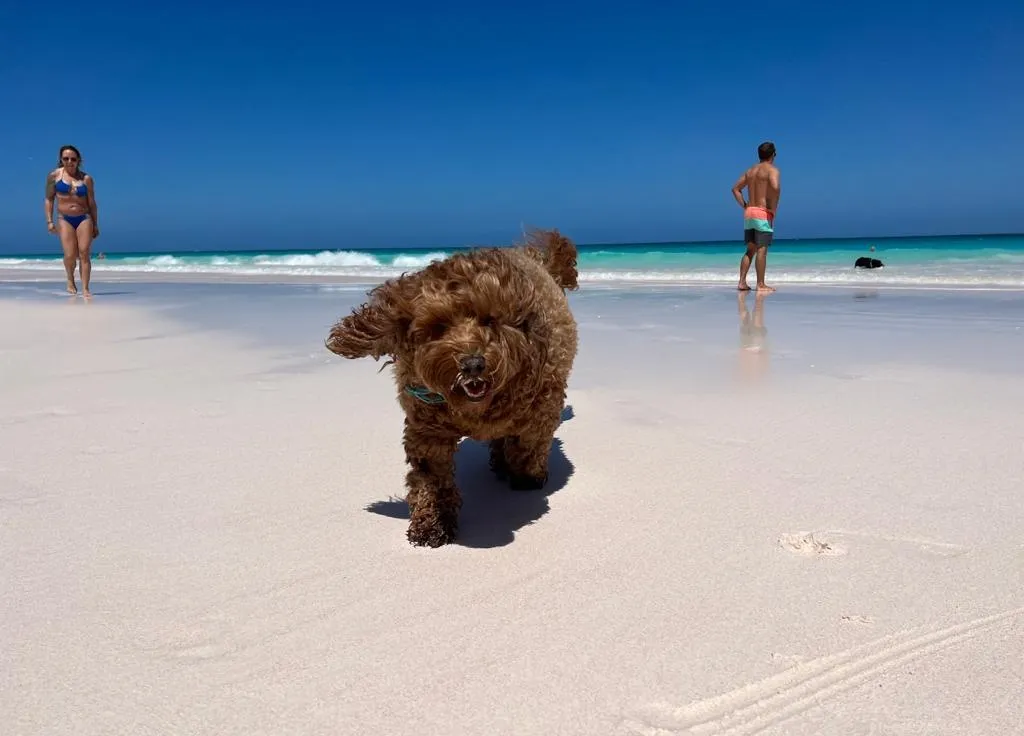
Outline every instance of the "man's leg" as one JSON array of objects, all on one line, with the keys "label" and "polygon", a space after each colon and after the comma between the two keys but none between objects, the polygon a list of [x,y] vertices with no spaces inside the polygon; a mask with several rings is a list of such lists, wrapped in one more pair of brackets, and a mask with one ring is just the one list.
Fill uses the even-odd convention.
[{"label": "man's leg", "polygon": [[776,288],[767,286],[765,282],[767,251],[772,239],[772,233],[758,233],[755,235],[757,242],[757,247],[755,263],[757,279],[757,292],[774,292]]},{"label": "man's leg", "polygon": [[744,231],[744,241],[747,249],[741,258],[739,276],[738,290],[743,291],[750,290],[747,280],[748,271],[755,254],[756,248],[754,240],[754,231],[750,229]]}]

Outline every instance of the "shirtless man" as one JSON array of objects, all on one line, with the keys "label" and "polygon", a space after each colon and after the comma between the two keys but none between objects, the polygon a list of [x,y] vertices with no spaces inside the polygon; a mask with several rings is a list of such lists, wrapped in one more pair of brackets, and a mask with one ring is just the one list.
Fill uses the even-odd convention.
[{"label": "shirtless man", "polygon": [[[773,240],[773,224],[781,191],[779,170],[774,165],[776,150],[773,142],[764,142],[758,148],[759,163],[750,168],[741,175],[732,189],[733,196],[744,212],[744,241],[747,249],[741,259],[740,266],[738,290],[748,292],[747,275],[752,260],[756,262],[757,292],[771,292],[776,289],[765,284],[767,250]],[[747,187],[749,198],[744,200],[742,190]]]}]

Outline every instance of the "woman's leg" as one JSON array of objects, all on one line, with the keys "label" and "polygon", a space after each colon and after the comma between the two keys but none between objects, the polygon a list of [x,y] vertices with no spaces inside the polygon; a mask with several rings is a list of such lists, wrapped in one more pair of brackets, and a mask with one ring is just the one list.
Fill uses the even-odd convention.
[{"label": "woman's leg", "polygon": [[93,238],[93,222],[91,218],[87,218],[78,225],[77,234],[78,255],[80,264],[80,273],[82,278],[83,290],[84,296],[90,296],[91,258],[91,245]]},{"label": "woman's leg", "polygon": [[78,257],[78,242],[75,229],[66,221],[58,215],[58,230],[63,252],[63,260],[67,281],[67,291],[72,294],[77,294],[77,288],[75,284],[75,267]]}]

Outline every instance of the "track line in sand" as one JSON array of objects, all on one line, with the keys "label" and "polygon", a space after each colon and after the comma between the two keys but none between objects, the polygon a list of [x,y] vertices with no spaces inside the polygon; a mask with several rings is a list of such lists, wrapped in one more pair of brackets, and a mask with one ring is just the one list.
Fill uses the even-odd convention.
[{"label": "track line in sand", "polygon": [[1000,623],[1024,614],[1024,606],[926,633],[919,628],[896,633],[841,652],[800,663],[779,673],[728,692],[679,707],[658,704],[640,708],[622,722],[624,733],[646,736],[674,736],[681,734],[748,736],[812,708],[833,697],[899,666],[967,640]]},{"label": "track line in sand", "polygon": [[941,557],[954,557],[969,553],[972,549],[964,545],[915,537],[836,529],[807,532],[783,533],[778,539],[778,546],[790,552],[803,556],[842,556],[849,553],[849,539],[861,539],[899,545],[910,545],[922,552]]}]

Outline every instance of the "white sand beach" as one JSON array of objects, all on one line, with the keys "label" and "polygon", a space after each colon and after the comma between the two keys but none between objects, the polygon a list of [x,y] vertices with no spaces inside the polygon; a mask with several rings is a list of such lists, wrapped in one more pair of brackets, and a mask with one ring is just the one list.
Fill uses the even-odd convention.
[{"label": "white sand beach", "polygon": [[612,289],[585,289],[571,298],[581,326],[581,347],[545,491],[515,494],[490,477],[483,449],[467,442],[459,451],[458,479],[464,496],[459,543],[438,549],[414,548],[406,542],[401,416],[389,375],[372,361],[346,362],[322,348],[329,324],[360,300],[362,288],[146,285],[96,284],[93,302],[51,296],[61,286],[8,289],[0,297],[0,723],[11,736],[339,736],[770,734],[776,736],[1019,734],[1024,724],[1024,395],[1024,295],[795,289],[744,302],[726,289],[664,289],[640,298]]}]

